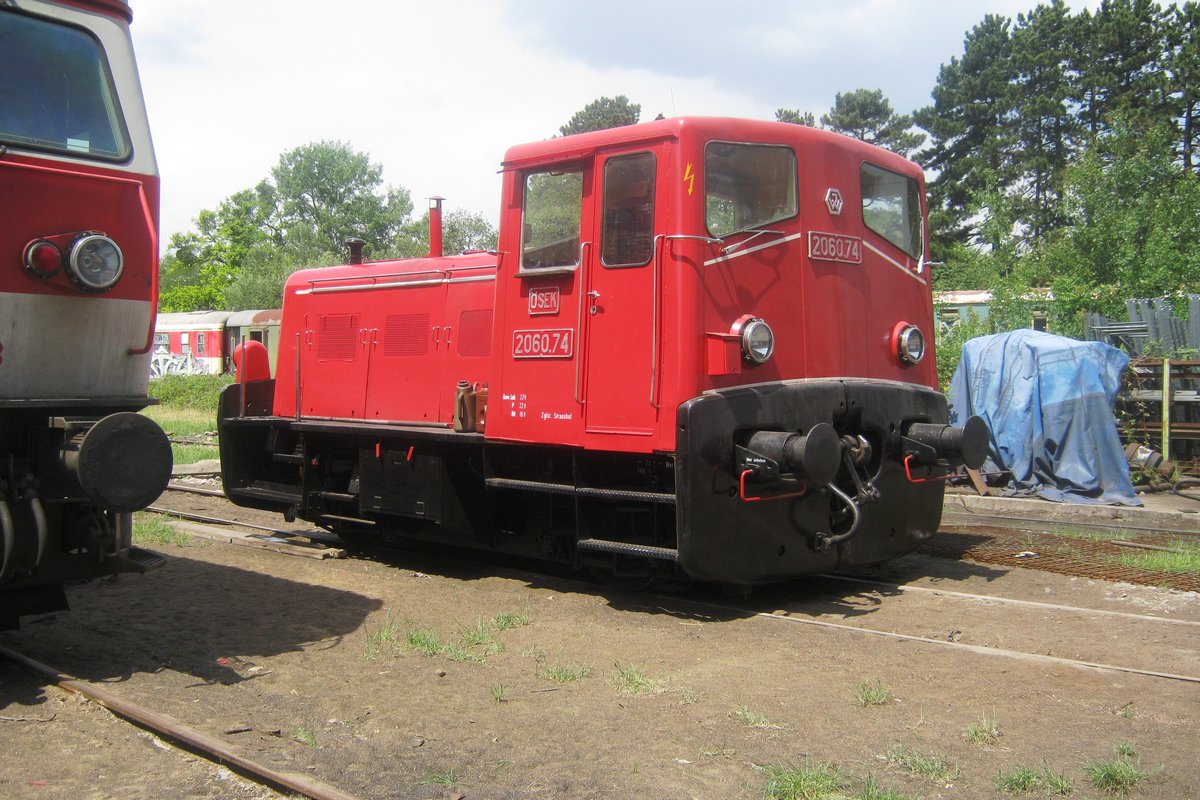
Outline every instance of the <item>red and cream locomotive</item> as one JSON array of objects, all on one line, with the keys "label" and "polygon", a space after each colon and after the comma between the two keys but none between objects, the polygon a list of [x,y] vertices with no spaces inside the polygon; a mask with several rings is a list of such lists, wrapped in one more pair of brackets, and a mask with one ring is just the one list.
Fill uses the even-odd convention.
[{"label": "red and cream locomotive", "polygon": [[675,575],[744,587],[899,556],[929,537],[940,522],[944,476],[952,465],[982,462],[988,433],[980,419],[954,429],[936,385],[922,171],[914,163],[860,141],[804,126],[718,118],[675,118],[510,148],[504,162],[499,251],[442,257],[436,221],[430,257],[299,271],[286,285],[276,376],[272,380],[259,347],[238,354],[239,382],[223,394],[219,416],[224,490],[237,503],[303,517],[353,539],[392,534],[560,560],[635,581]]},{"label": "red and cream locomotive", "polygon": [[129,33],[130,11],[124,0],[10,0],[0,5],[0,282],[0,627],[14,627],[20,615],[66,607],[63,583],[127,571],[143,571],[162,559],[131,546],[131,513],[150,504],[165,487],[171,470],[171,448],[160,427],[136,412],[150,404],[146,391],[157,291],[158,176]]}]

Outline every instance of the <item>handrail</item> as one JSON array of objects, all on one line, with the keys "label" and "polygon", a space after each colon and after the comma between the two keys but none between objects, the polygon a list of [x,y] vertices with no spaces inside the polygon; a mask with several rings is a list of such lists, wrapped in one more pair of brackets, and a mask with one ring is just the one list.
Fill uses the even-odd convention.
[{"label": "handrail", "polygon": [[586,292],[588,277],[590,273],[585,260],[586,250],[592,243],[585,241],[580,243],[580,267],[578,271],[579,277],[577,289],[578,295],[578,303],[576,333],[576,357],[574,392],[574,401],[582,406],[585,402],[581,395],[581,377],[582,363],[584,356],[584,332],[583,303]]}]

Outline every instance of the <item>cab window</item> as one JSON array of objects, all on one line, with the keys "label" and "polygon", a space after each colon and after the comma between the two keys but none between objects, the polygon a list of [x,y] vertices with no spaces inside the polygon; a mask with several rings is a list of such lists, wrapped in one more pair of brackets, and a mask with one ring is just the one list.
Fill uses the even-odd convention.
[{"label": "cab window", "polygon": [[610,158],[604,166],[604,200],[601,255],[604,267],[621,267],[642,266],[649,263],[652,257],[655,191],[655,157],[651,152]]},{"label": "cab window", "polygon": [[710,142],[705,146],[705,192],[707,229],[712,236],[721,237],[737,232],[758,229],[796,215],[798,211],[797,190],[798,171],[794,152],[786,146]]},{"label": "cab window", "polygon": [[861,172],[861,188],[863,221],[867,228],[878,234],[913,258],[919,258],[922,250],[922,222],[919,185],[917,181],[907,177],[864,162]]},{"label": "cab window", "polygon": [[120,110],[106,60],[97,40],[85,31],[59,23],[15,13],[2,13],[0,17],[0,142],[72,155],[109,160],[123,160],[129,156],[129,147]]},{"label": "cab window", "polygon": [[537,270],[577,266],[579,257],[583,177],[582,170],[529,173],[525,181],[522,218],[521,270]]}]

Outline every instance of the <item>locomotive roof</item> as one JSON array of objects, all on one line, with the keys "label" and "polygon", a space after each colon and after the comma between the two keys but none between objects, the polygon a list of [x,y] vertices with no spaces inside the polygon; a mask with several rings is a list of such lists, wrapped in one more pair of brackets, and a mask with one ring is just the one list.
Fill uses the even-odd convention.
[{"label": "locomotive roof", "polygon": [[685,138],[713,138],[734,141],[753,141],[832,146],[845,150],[855,151],[881,165],[906,173],[920,172],[920,168],[908,159],[879,147],[845,135],[808,126],[771,121],[723,117],[676,117],[556,138],[510,147],[506,153],[502,166],[504,170],[525,169],[547,163],[586,158],[598,151],[609,147]]},{"label": "locomotive roof", "polygon": [[62,4],[99,12],[108,15],[122,18],[128,23],[132,23],[132,12],[127,0],[56,0]]}]

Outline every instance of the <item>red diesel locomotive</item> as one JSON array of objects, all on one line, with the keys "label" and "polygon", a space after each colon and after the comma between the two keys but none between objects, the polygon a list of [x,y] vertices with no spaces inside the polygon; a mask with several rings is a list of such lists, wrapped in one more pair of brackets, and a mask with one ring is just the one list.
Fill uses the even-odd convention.
[{"label": "red diesel locomotive", "polygon": [[131,546],[131,514],[152,502],[167,484],[171,467],[171,447],[160,427],[136,412],[150,404],[146,390],[156,300],[158,175],[129,34],[130,10],[124,0],[10,0],[0,4],[0,267],[0,628],[16,626],[20,615],[65,608],[64,582],[150,568],[162,559]]},{"label": "red diesel locomotive", "polygon": [[[951,465],[982,462],[988,433],[980,419],[953,429],[936,386],[922,172],[916,164],[860,141],[803,126],[718,118],[677,118],[517,146],[505,156],[499,251],[443,257],[434,244],[430,257],[300,271],[286,285],[276,376],[271,380],[259,347],[239,355],[239,381],[222,396],[219,418],[224,492],[238,503],[309,519],[354,540],[387,533],[566,561],[634,581],[674,575],[744,587],[899,556],[930,536],[940,522],[944,476]],[[440,240],[436,205],[431,240]]]}]

